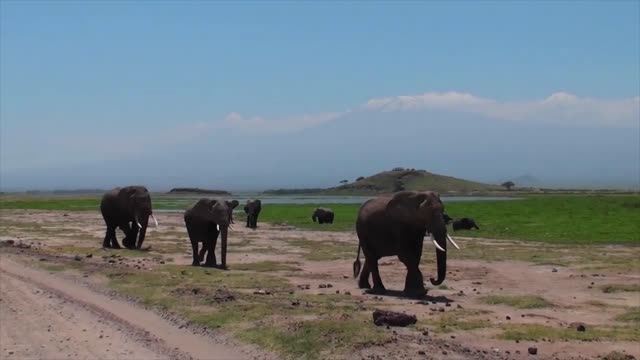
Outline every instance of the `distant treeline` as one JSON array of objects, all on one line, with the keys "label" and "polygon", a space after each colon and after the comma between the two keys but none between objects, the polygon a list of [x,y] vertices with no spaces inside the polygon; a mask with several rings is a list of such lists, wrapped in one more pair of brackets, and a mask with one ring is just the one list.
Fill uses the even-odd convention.
[{"label": "distant treeline", "polygon": [[197,188],[173,188],[167,193],[170,194],[179,194],[190,193],[203,194],[224,195],[231,195],[231,193],[223,190],[213,190]]},{"label": "distant treeline", "polygon": [[327,191],[327,189],[319,188],[308,188],[304,189],[272,189],[263,191],[263,194],[272,195],[286,195],[307,194],[317,194],[322,193]]}]

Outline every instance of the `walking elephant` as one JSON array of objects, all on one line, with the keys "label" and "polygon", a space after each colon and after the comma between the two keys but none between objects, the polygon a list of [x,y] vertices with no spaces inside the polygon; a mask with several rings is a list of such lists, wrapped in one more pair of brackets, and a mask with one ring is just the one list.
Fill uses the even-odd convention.
[{"label": "walking elephant", "polygon": [[244,211],[247,217],[246,227],[256,229],[257,227],[258,216],[259,216],[261,209],[261,200],[257,199],[255,200],[247,200],[246,204],[244,207]]},{"label": "walking elephant", "polygon": [[[230,212],[237,206],[237,202],[203,198],[199,200],[193,205],[185,211],[184,219],[190,241],[192,246],[193,258],[192,266],[199,266],[207,254],[204,266],[211,267],[227,268],[226,261],[228,234],[228,229],[230,226]],[[219,233],[221,237],[221,265],[217,266],[215,251],[217,240]],[[203,243],[202,248],[198,254],[198,243]]]},{"label": "walking elephant", "polygon": [[327,224],[332,224],[334,220],[334,214],[333,210],[326,208],[315,208],[313,212],[312,217],[313,222],[317,222],[316,221],[320,224],[329,223]]},{"label": "walking elephant", "polygon": [[453,220],[452,227],[454,231],[461,230],[469,230],[474,228],[479,230],[479,227],[473,218],[464,218]]},{"label": "walking elephant", "polygon": [[125,247],[131,249],[140,249],[145,238],[149,217],[152,217],[157,227],[158,223],[152,213],[152,206],[150,194],[145,186],[128,186],[127,187],[115,188],[104,194],[100,207],[103,218],[106,224],[106,234],[103,243],[103,248],[112,248],[117,249],[121,248],[116,238],[116,229],[119,227],[124,233],[126,237],[121,241]]},{"label": "walking elephant", "polygon": [[400,260],[407,268],[404,292],[407,296],[423,296],[426,291],[424,287],[422,274],[419,268],[422,252],[424,238],[428,232],[436,248],[437,270],[437,279],[430,278],[432,285],[440,285],[445,279],[447,267],[447,260],[446,249],[448,239],[457,249],[457,245],[448,235],[443,216],[444,205],[441,201],[438,193],[429,191],[422,192],[404,191],[391,195],[371,199],[364,203],[358,213],[356,224],[356,230],[359,241],[357,257],[353,265],[354,278],[360,273],[361,267],[359,258],[361,248],[365,257],[365,263],[359,278],[358,284],[360,288],[371,288],[368,278],[371,273],[373,280],[373,291],[379,293],[384,293],[385,289],[380,276],[378,266],[378,260],[383,257],[397,255]]}]

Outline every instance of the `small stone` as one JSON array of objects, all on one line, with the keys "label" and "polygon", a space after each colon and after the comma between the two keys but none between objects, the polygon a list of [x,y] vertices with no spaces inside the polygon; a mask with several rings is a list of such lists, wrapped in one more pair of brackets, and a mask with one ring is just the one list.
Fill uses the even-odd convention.
[{"label": "small stone", "polygon": [[511,320],[511,317],[510,316],[506,316],[506,320]]},{"label": "small stone", "polygon": [[457,308],[460,309],[464,308],[459,304],[457,304]]},{"label": "small stone", "polygon": [[419,350],[418,353],[420,355],[426,355],[425,351],[421,350]]},{"label": "small stone", "polygon": [[39,261],[46,261],[46,259],[44,258],[40,258]]},{"label": "small stone", "polygon": [[579,324],[576,328],[577,331],[580,332],[585,332],[586,330],[586,328],[584,324]]},{"label": "small stone", "polygon": [[443,356],[444,355],[447,355],[449,353],[446,351],[442,351]]},{"label": "small stone", "polygon": [[443,308],[439,308],[438,311],[441,312],[445,312],[445,309]]},{"label": "small stone", "polygon": [[92,255],[94,254],[90,253],[86,255],[86,258],[91,258],[94,256]]},{"label": "small stone", "polygon": [[328,288],[332,288],[334,286],[331,284],[326,284],[327,289]]},{"label": "small stone", "polygon": [[429,334],[430,333],[426,330],[422,332],[423,337],[424,336],[428,336]]},{"label": "small stone", "polygon": [[448,302],[444,305],[447,307],[450,307],[451,305],[452,304]]},{"label": "small stone", "polygon": [[558,269],[556,268],[552,268],[552,272],[555,272],[553,273],[558,272]]},{"label": "small stone", "polygon": [[537,355],[538,351],[539,350],[535,347],[529,347],[528,349],[528,353],[531,355]]},{"label": "small stone", "polygon": [[81,255],[75,255],[74,258],[75,261],[80,261],[83,259],[79,256]]},{"label": "small stone", "polygon": [[454,335],[449,336],[452,338],[450,339],[454,339],[457,337]]}]

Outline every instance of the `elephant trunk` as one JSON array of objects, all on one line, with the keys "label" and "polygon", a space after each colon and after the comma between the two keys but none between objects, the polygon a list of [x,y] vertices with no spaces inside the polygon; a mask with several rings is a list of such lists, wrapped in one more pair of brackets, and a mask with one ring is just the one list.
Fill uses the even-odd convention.
[{"label": "elephant trunk", "polygon": [[220,227],[221,237],[221,266],[224,270],[226,267],[227,245],[228,233],[228,226],[222,226]]},{"label": "elephant trunk", "polygon": [[447,268],[447,256],[446,252],[447,244],[447,237],[446,226],[433,233],[436,242],[442,250],[436,248],[437,272],[437,279],[430,278],[431,284],[435,286],[442,284],[445,280]]},{"label": "elephant trunk", "polygon": [[141,249],[143,243],[146,235],[146,232],[148,224],[148,215],[147,217],[142,219],[142,223],[139,224],[140,228],[139,232],[138,239],[136,246],[137,249]]}]

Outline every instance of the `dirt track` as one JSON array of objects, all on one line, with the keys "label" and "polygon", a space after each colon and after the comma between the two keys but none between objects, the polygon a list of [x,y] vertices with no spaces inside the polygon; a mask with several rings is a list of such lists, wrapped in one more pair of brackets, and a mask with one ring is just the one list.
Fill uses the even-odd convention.
[{"label": "dirt track", "polygon": [[214,343],[208,338],[179,329],[157,315],[140,309],[130,304],[95,293],[88,289],[42,271],[27,268],[3,256],[0,260],[0,334],[1,359],[60,359],[64,358],[85,359],[184,359],[195,358],[218,359],[245,359],[250,357],[228,345]]}]

